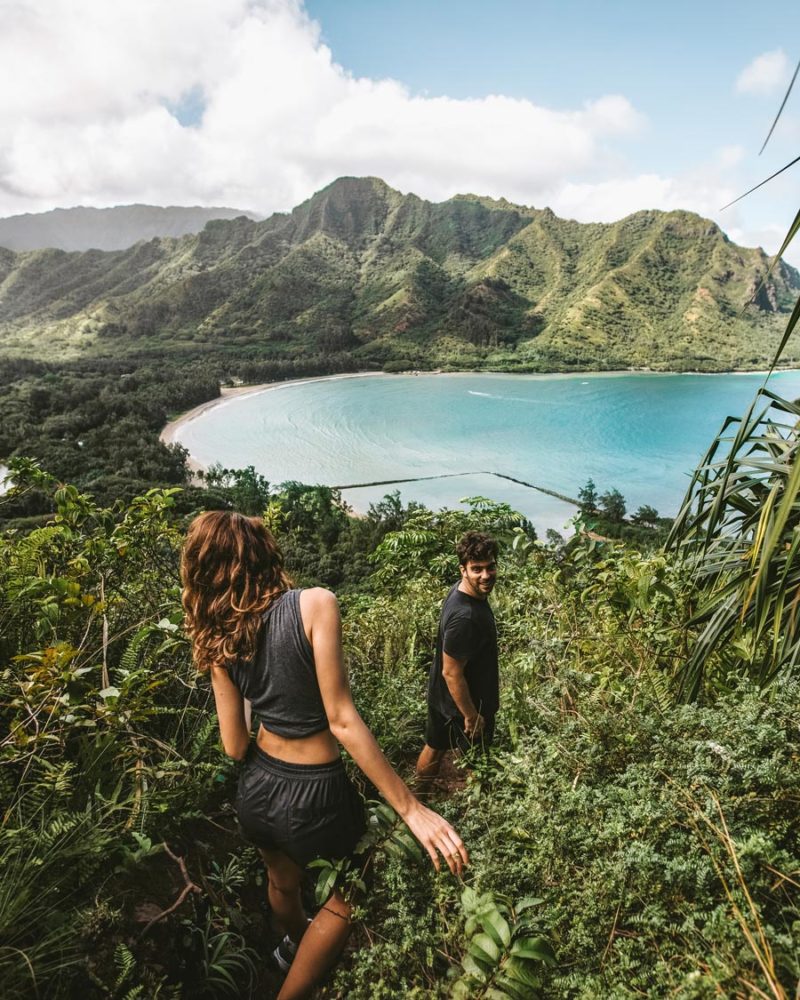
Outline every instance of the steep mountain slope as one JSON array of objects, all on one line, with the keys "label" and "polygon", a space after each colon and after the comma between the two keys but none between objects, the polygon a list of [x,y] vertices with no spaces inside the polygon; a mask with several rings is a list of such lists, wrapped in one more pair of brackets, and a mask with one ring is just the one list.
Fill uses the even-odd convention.
[{"label": "steep mountain slope", "polygon": [[460,196],[438,205],[398,193],[377,179],[341,178],[292,211],[256,223],[245,218],[210,222],[202,232],[179,239],[156,239],[121,252],[69,254],[54,250],[17,254],[0,249],[0,350],[13,354],[74,356],[193,346],[200,349],[241,348],[291,356],[346,351],[372,362],[530,368],[639,366],[713,369],[764,364],[800,288],[800,274],[780,263],[750,306],[744,307],[768,270],[765,253],[733,245],[716,225],[688,212],[639,212],[613,225],[585,224],[559,219],[552,213],[472,196]]},{"label": "steep mountain slope", "polygon": [[50,248],[72,251],[125,249],[140,241],[161,237],[179,237],[200,231],[207,222],[216,219],[232,219],[243,215],[254,217],[253,213],[222,207],[179,206],[163,207],[137,204],[100,209],[82,206],[39,213],[18,215],[0,219],[0,247],[20,251]]}]

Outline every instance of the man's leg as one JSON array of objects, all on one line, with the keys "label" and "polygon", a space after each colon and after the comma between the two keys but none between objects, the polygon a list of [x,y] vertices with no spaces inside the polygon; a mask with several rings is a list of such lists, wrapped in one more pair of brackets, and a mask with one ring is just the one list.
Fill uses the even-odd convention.
[{"label": "man's leg", "polygon": [[450,745],[447,721],[433,706],[429,705],[425,731],[425,744],[416,764],[417,788],[423,792],[429,791],[440,770],[444,756]]},{"label": "man's leg", "polygon": [[428,790],[439,773],[444,756],[446,751],[433,748],[426,743],[418,758],[415,768],[418,788],[423,791]]}]

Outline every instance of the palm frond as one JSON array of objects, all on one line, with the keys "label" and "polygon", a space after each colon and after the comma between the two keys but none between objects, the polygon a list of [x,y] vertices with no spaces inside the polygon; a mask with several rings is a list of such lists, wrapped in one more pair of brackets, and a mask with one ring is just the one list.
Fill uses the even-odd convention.
[{"label": "palm frond", "polygon": [[793,88],[795,82],[800,71],[800,60],[798,63],[778,111],[759,152],[760,156],[766,147],[775,129],[784,109]]},{"label": "palm frond", "polygon": [[700,631],[676,680],[680,697],[691,701],[699,696],[711,665],[724,666],[737,646],[753,650],[748,672],[758,685],[767,685],[779,672],[793,670],[800,655],[798,612],[800,594],[800,406],[761,387],[743,418],[727,418],[694,476],[667,543],[680,556],[698,593],[698,604],[688,627]]}]

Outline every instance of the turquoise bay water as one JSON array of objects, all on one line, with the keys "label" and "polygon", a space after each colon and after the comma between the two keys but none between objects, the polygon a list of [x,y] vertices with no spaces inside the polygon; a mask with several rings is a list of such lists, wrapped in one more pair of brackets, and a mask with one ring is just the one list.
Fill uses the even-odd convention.
[{"label": "turquoise bay water", "polygon": [[[229,468],[253,465],[273,483],[291,480],[340,486],[382,480],[467,473],[454,478],[345,490],[345,498],[358,512],[396,487],[405,500],[415,499],[431,507],[456,506],[462,497],[480,495],[506,501],[529,516],[538,529],[562,529],[575,508],[559,500],[488,474],[496,471],[573,497],[590,476],[601,492],[614,487],[623,492],[630,512],[646,502],[668,516],[676,513],[693,470],[727,415],[741,415],[764,379],[759,375],[578,374],[540,376],[466,373],[347,377],[286,384],[228,399],[183,425],[176,438],[205,466],[217,462]],[[800,371],[775,374],[769,383],[774,392],[792,399],[800,396]]]}]

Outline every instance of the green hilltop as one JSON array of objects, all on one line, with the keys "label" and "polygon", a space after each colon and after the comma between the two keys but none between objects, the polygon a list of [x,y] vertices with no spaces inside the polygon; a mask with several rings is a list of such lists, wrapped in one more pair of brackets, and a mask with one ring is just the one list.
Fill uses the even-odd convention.
[{"label": "green hilltop", "polygon": [[[583,224],[558,218],[554,213],[465,194],[437,204],[397,192],[376,178],[341,178],[293,210],[258,222],[245,218],[210,221],[199,234],[149,240],[122,251],[70,253],[54,249],[19,253],[0,249],[0,351],[9,356],[78,358],[133,355],[155,350],[212,352],[245,350],[276,357],[347,355],[356,363],[407,366],[491,367],[509,370],[634,367],[709,370],[761,367],[772,354],[800,283],[798,271],[780,262],[763,285],[770,263],[762,250],[735,246],[714,223],[688,212],[640,211],[614,224]],[[785,361],[794,359],[791,343]]]}]

